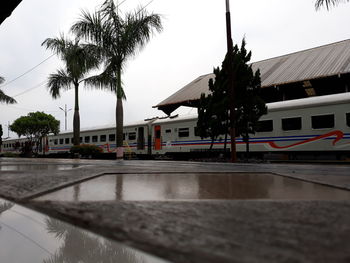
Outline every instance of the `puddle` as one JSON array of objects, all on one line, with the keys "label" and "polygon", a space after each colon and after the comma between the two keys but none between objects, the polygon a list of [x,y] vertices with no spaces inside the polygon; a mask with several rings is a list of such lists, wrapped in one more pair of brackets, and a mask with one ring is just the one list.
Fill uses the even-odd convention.
[{"label": "puddle", "polygon": [[60,165],[54,164],[19,164],[11,165],[3,164],[1,165],[0,166],[0,171],[33,171],[52,170],[67,170],[79,167],[82,165],[72,164],[58,164]]},{"label": "puddle", "polygon": [[74,226],[44,215],[23,207],[4,200],[0,198],[0,248],[1,262],[12,263],[37,263],[60,262],[91,262],[108,263],[112,262],[135,263],[165,263],[166,261],[125,246]]},{"label": "puddle", "polygon": [[106,175],[47,194],[36,199],[37,200],[78,201],[136,200],[186,200],[221,199],[267,199],[312,200],[350,200],[350,191],[342,190],[335,188],[270,174],[248,174],[244,173],[220,174],[203,173],[199,174],[182,174],[124,174]]}]

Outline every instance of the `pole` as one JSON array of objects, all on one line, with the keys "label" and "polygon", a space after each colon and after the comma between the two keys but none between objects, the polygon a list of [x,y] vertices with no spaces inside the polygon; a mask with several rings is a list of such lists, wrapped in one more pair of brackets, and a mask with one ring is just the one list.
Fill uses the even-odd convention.
[{"label": "pole", "polygon": [[7,124],[8,130],[8,138],[10,138],[9,134],[10,136],[10,121],[8,121],[8,126]]},{"label": "pole", "polygon": [[65,132],[67,129],[67,104],[65,104]]},{"label": "pole", "polygon": [[64,109],[60,107],[58,108],[61,109],[65,114],[65,132],[67,129],[67,112],[70,112],[68,111],[73,110],[71,109],[67,110],[67,104],[65,104],[65,108]]},{"label": "pole", "polygon": [[229,69],[230,71],[228,83],[229,87],[230,104],[229,109],[230,107],[230,126],[231,148],[231,162],[234,163],[237,161],[236,147],[235,136],[235,100],[234,102],[235,92],[234,88],[235,78],[233,66],[233,43],[231,33],[231,22],[230,13],[229,0],[226,0],[226,20],[227,42],[227,49]]}]

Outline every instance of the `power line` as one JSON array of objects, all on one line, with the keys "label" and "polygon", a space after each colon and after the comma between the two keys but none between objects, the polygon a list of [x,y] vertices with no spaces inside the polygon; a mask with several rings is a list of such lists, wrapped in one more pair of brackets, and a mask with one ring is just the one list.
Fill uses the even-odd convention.
[{"label": "power line", "polygon": [[29,73],[42,64],[54,56],[56,54],[53,54],[51,55],[45,59],[35,66],[23,73],[17,77],[7,82],[3,85],[0,86],[0,88],[2,88],[12,83],[22,77]]},{"label": "power line", "polygon": [[144,6],[141,10],[145,9],[145,8],[151,4],[154,0],[151,0],[149,3]]},{"label": "power line", "polygon": [[46,81],[46,80],[38,84],[33,87],[23,91],[11,97],[17,97],[29,92],[40,87],[47,82]]}]

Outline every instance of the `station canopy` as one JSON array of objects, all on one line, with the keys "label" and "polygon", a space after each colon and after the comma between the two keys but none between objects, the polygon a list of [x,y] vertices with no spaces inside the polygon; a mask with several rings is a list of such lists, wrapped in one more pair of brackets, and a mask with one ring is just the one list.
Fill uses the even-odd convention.
[{"label": "station canopy", "polygon": [[[294,99],[311,96],[324,95],[349,91],[348,88],[350,84],[350,39],[281,56],[252,63],[252,67],[254,71],[260,68],[263,99],[268,102]],[[212,77],[214,80],[214,74],[212,73],[197,78],[169,97],[153,107],[163,111],[169,115],[180,106],[185,106],[196,107],[202,93],[209,94],[208,82]]]},{"label": "station canopy", "polygon": [[22,0],[1,0],[0,7],[0,26],[4,20],[11,15],[13,11],[19,4]]}]

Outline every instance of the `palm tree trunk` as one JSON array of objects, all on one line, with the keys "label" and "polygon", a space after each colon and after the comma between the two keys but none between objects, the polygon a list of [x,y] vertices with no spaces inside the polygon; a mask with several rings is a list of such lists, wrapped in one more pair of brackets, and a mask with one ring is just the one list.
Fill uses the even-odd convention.
[{"label": "palm tree trunk", "polygon": [[117,94],[116,115],[116,141],[117,145],[116,152],[116,158],[119,159],[123,159],[124,152],[123,143],[123,104],[122,100],[123,98],[122,94],[121,77],[121,71],[119,68],[118,73]]},{"label": "palm tree trunk", "polygon": [[74,109],[73,126],[73,144],[75,145],[79,145],[80,143],[80,125],[79,106],[79,85],[77,82],[75,85],[75,105]]}]

